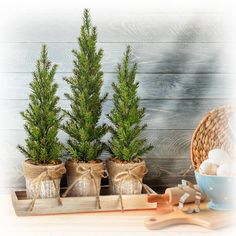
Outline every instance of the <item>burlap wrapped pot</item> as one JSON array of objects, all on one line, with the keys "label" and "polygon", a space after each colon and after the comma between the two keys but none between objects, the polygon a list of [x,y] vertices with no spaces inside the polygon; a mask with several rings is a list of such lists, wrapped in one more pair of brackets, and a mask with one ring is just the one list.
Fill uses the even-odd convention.
[{"label": "burlap wrapped pot", "polygon": [[23,164],[23,171],[26,182],[26,186],[27,198],[33,199],[40,198],[55,198],[59,196],[60,187],[60,183],[62,175],[64,174],[66,170],[63,163],[58,164],[54,165],[38,165],[32,164],[32,162],[28,160],[26,160]]},{"label": "burlap wrapped pot", "polygon": [[142,181],[144,176],[147,172],[145,161],[142,160],[142,161],[134,163],[124,163],[115,161],[111,159],[107,161],[107,167],[109,175],[109,186],[110,194],[140,194],[142,190]]},{"label": "burlap wrapped pot", "polygon": [[107,177],[103,162],[96,162],[88,163],[78,162],[74,160],[70,159],[66,161],[67,177],[67,186],[68,186],[67,190],[63,195],[64,197],[68,195],[69,196],[99,196],[101,188],[101,178],[106,177]]}]

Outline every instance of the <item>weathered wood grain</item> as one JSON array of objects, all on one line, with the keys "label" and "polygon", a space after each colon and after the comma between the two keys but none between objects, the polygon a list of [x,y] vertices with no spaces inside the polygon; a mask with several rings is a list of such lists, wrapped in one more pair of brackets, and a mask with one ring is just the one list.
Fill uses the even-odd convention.
[{"label": "weathered wood grain", "polygon": [[[194,130],[147,130],[143,132],[142,137],[145,137],[148,141],[150,143],[154,146],[154,149],[145,155],[145,157],[150,158],[186,158],[190,153],[190,141]],[[22,160],[23,156],[17,148],[18,144],[24,145],[25,140],[26,136],[24,130],[0,130],[0,146],[4,148],[0,148],[0,156],[8,158],[2,158],[6,163],[10,162],[14,165],[15,160]],[[68,137],[64,132],[59,132],[59,138],[61,142],[66,144]],[[108,157],[109,155],[107,152],[102,155],[104,157]],[[104,138],[105,142],[109,137],[109,135]]]},{"label": "weathered wood grain", "polygon": [[[233,103],[236,96],[232,85],[235,81],[229,61],[232,56],[231,38],[227,37],[230,33],[225,21],[227,17],[219,13],[167,12],[162,12],[158,5],[150,6],[146,3],[145,9],[137,9],[136,5],[125,11],[107,8],[101,9],[91,4],[91,11],[93,22],[98,27],[98,36],[99,46],[104,49],[103,69],[105,73],[104,80],[103,92],[110,92],[109,99],[113,98],[111,84],[115,79],[116,64],[120,61],[127,44],[131,44],[133,51],[132,60],[139,63],[137,79],[141,83],[138,93],[142,100],[141,105],[147,108],[144,121],[148,123],[148,129],[143,134],[154,146],[153,150],[146,155],[149,172],[145,179],[148,184],[155,188],[162,186],[176,185],[183,178],[194,181],[192,172],[182,177],[183,172],[190,166],[189,148],[193,130],[204,114],[214,107],[225,104],[229,102]],[[59,73],[55,76],[60,88],[57,94],[64,99],[63,93],[68,91],[68,86],[61,78],[71,72],[73,56],[70,49],[77,47],[76,40],[79,33],[82,17],[83,6],[75,7],[70,4],[65,4],[65,8],[60,11],[52,11],[47,8],[42,11],[34,5],[29,13],[26,8],[8,19],[5,25],[0,22],[0,31],[4,26],[4,33],[0,35],[0,147],[1,162],[4,167],[0,182],[0,188],[19,187],[24,187],[21,164],[24,158],[16,148],[17,144],[23,144],[26,137],[22,128],[24,123],[18,112],[25,109],[28,103],[29,83],[31,79],[31,73],[35,67],[35,61],[39,56],[41,42],[47,42],[49,49],[49,56],[52,61],[59,64]],[[112,101],[105,103],[102,122],[108,122],[104,115],[112,108]],[[65,143],[68,137],[61,131],[59,135],[61,141]],[[68,101],[61,101],[62,107],[68,107]],[[103,160],[110,156],[107,152],[102,155]]]},{"label": "weathered wood grain", "polygon": [[[176,100],[176,99],[171,100],[167,99],[158,99],[154,100],[140,100],[140,106],[146,108],[146,112],[143,121],[148,124],[148,129],[194,129],[198,123],[202,118],[205,114],[214,108],[222,105],[233,104],[235,103],[235,100],[216,99],[211,100],[203,99],[180,99]],[[28,105],[28,100],[0,100],[0,108],[1,112],[0,121],[0,129],[22,129],[24,121],[20,115],[20,111],[24,111]],[[109,121],[105,115],[109,113],[113,106],[112,100],[105,101],[103,112],[101,117],[101,121],[109,124]],[[70,109],[70,104],[68,100],[64,100],[60,102],[61,107],[65,109]]]},{"label": "weathered wood grain", "polygon": [[151,187],[151,186],[155,188],[163,186],[164,187],[176,186],[176,185],[180,184],[182,179],[185,179],[195,183],[194,174],[193,175],[193,170],[190,170],[191,164],[191,162],[190,157],[188,157],[184,159],[173,158],[167,159],[157,159],[159,158],[151,159],[145,159],[148,167],[148,173],[145,178],[144,181],[145,182]]},{"label": "weathered wood grain", "polygon": [[[221,42],[227,40],[228,29],[225,25],[227,19],[225,15],[218,13],[199,13],[187,12],[175,13],[167,12],[163,13],[154,7],[151,11],[140,11],[130,10],[127,12],[106,10],[102,13],[95,9],[91,11],[92,19],[98,30],[98,40],[101,42]],[[82,11],[84,10],[77,6],[75,9],[70,9],[70,15],[66,17],[61,17],[62,15],[54,11],[53,14],[45,14],[39,15],[38,11],[31,15],[29,20],[29,14],[21,14],[10,19],[6,23],[5,29],[6,33],[0,35],[0,42],[75,42],[78,36],[82,20]]]},{"label": "weathered wood grain", "polygon": [[[234,74],[137,74],[136,79],[140,83],[138,91],[138,94],[141,99],[182,99],[186,98],[190,99],[199,98],[219,98],[236,98],[235,88],[232,85],[236,82],[236,78]],[[13,100],[22,99],[28,99],[29,93],[30,91],[29,84],[32,80],[32,76],[31,73],[2,73],[0,76],[0,81],[1,85],[0,90],[0,99],[6,100],[15,99]],[[112,99],[113,90],[111,84],[117,81],[115,73],[105,73],[103,78],[104,82],[102,89],[102,93],[109,92],[109,99]],[[63,79],[63,77],[72,75],[69,73],[59,73],[54,77],[59,86],[58,93],[61,99],[65,99],[64,93],[70,91],[68,84]]]},{"label": "weathered wood grain", "polygon": [[[138,63],[138,71],[145,73],[225,73],[223,72],[229,73],[232,69],[230,63],[226,62],[223,58],[232,58],[232,48],[222,43],[138,43],[131,43],[132,49],[133,49],[132,60]],[[30,72],[34,70],[36,60],[39,56],[41,45],[41,43],[0,43],[0,72]],[[71,72],[73,57],[71,50],[78,47],[75,43],[48,43],[49,55],[51,60],[59,65],[59,72]],[[120,62],[127,44],[128,43],[101,43],[97,45],[104,49],[103,68],[104,72],[115,72],[116,70],[117,63]]]}]

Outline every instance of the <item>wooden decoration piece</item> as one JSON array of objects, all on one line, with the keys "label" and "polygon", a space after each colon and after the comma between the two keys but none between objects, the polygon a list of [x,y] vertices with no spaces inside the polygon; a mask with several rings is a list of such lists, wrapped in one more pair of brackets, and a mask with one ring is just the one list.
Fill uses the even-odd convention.
[{"label": "wooden decoration piece", "polygon": [[[122,211],[120,203],[120,195],[109,195],[109,190],[107,185],[102,187],[100,198],[101,208],[100,210],[97,206],[97,201],[96,196],[90,196],[82,197],[84,196],[76,197],[69,197],[61,198],[62,202],[62,206],[59,206],[56,198],[41,199],[37,199],[33,211],[29,211],[29,209],[32,199],[27,199],[25,190],[12,192],[12,201],[15,212],[17,216],[23,216],[46,215],[59,214],[82,213]],[[123,199],[124,211],[145,210],[152,210],[156,209],[156,203],[151,203],[147,202],[147,193],[144,188],[142,194],[126,195],[122,196]],[[156,194],[151,188],[146,185],[145,184],[145,188],[151,193]],[[61,193],[65,192],[62,188]]]},{"label": "wooden decoration piece", "polygon": [[[196,185],[195,184],[192,188],[188,186],[183,186],[182,188],[178,187],[167,188],[164,194],[160,194],[150,195],[148,197],[148,202],[152,202],[163,203],[174,205],[180,204],[179,203],[179,201],[182,196],[186,193],[190,194],[188,195],[190,196],[186,199],[185,203],[191,203],[195,201],[195,199],[196,191],[200,191],[198,186]],[[201,194],[201,201],[203,201],[207,200],[207,198],[205,194]]]},{"label": "wooden decoration piece", "polygon": [[[151,217],[146,219],[144,223],[145,227],[152,230],[157,229],[161,229],[170,226],[181,224],[191,224],[196,225],[210,229],[215,229],[227,226],[233,223],[232,214],[229,212],[225,212],[215,211],[207,208],[207,203],[202,203],[200,207],[202,211],[198,213],[188,214],[184,212],[176,207],[171,213],[163,214],[163,212],[162,211],[159,215],[158,212],[158,207],[157,210],[157,216],[155,217]],[[194,205],[189,203],[188,207],[194,207]]]}]

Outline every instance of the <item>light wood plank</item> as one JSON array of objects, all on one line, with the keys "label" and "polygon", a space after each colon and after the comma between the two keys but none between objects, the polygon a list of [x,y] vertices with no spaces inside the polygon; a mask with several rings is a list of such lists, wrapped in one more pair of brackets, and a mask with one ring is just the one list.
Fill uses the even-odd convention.
[{"label": "light wood plank", "polygon": [[[235,88],[231,85],[235,84],[236,78],[234,74],[137,74],[136,79],[140,83],[138,91],[138,94],[141,99],[165,99],[202,98],[236,98]],[[28,99],[30,91],[29,84],[32,80],[32,76],[31,73],[4,73],[0,75],[1,86],[0,89],[0,99],[8,100],[9,99]],[[69,73],[57,73],[54,80],[59,84],[58,94],[61,99],[65,99],[64,93],[70,91],[68,84],[63,79],[63,77],[72,75]],[[113,90],[111,84],[117,81],[115,73],[105,73],[103,78],[104,82],[102,89],[102,92],[109,92],[109,99],[112,99]]]},{"label": "light wood plank", "polygon": [[[146,108],[146,113],[143,121],[148,124],[148,129],[191,129],[195,128],[198,123],[206,113],[214,108],[222,105],[233,104],[235,103],[235,100],[214,99],[215,100],[196,99],[192,100],[192,99],[167,100],[159,99],[157,100],[141,100],[140,106]],[[28,105],[28,100],[0,100],[0,108],[1,112],[0,121],[0,129],[23,129],[23,120],[20,115],[20,111],[24,111]],[[104,105],[103,114],[102,112],[101,121],[105,123],[109,123],[109,121],[105,115],[109,113],[113,106],[112,101],[108,100]],[[62,100],[60,103],[61,107],[65,109],[70,109],[70,103],[66,100]]]},{"label": "light wood plank", "polygon": [[[93,23],[98,27],[98,40],[101,42],[213,42],[220,42],[228,40],[227,35],[229,30],[225,25],[227,19],[225,15],[218,13],[196,13],[188,12],[182,13],[160,12],[154,5],[152,11],[119,11],[113,11],[107,7],[104,12],[99,9],[91,9]],[[29,22],[29,14],[19,14],[7,21],[5,26],[6,34],[0,34],[0,42],[75,42],[78,36],[82,20],[82,6],[76,6],[76,10],[70,9],[70,14],[65,17],[60,16],[64,13],[55,12],[52,14],[40,14],[37,10],[32,14]]]},{"label": "light wood plank", "polygon": [[[189,155],[190,149],[190,143],[192,135],[194,130],[147,130],[143,132],[142,138],[143,137],[147,138],[148,142],[154,146],[154,149],[145,155],[145,157],[150,158],[180,158],[185,158]],[[24,145],[25,140],[26,136],[24,130],[0,130],[0,146],[5,147],[0,149],[0,156],[5,157],[2,161],[8,163],[8,160],[13,166],[16,160],[22,160],[23,156],[17,148],[18,144]],[[66,144],[68,137],[64,132],[59,132],[59,138],[62,143]],[[106,158],[110,156],[108,153],[104,153],[102,157]],[[104,138],[105,142],[109,137],[109,134],[108,136]]]},{"label": "light wood plank", "polygon": [[[120,199],[120,195],[108,195],[110,190],[106,187],[102,187],[100,195],[100,201],[101,209],[98,209],[96,196],[69,197],[61,198],[62,205],[58,205],[57,199],[37,199],[34,207],[32,211],[28,211],[32,201],[33,200],[27,198],[26,190],[25,192],[19,191],[12,193],[13,204],[15,211],[18,216],[32,216],[57,214],[84,213],[112,212],[117,211],[121,211]],[[125,211],[134,210],[152,210],[156,209],[156,203],[151,203],[147,202],[147,191],[143,190],[142,194],[132,195],[125,195],[122,197],[124,209]],[[104,190],[107,192],[104,195]],[[150,190],[155,193],[151,188]]]},{"label": "light wood plank", "polygon": [[[232,58],[232,52],[231,47],[221,43],[154,43],[130,43],[133,49],[132,60],[138,63],[138,71],[145,73],[225,73],[229,73],[232,69],[230,63],[223,59],[228,58]],[[0,43],[0,72],[32,72],[35,68],[35,61],[39,56],[41,45],[41,43]],[[71,50],[78,47],[75,43],[48,43],[49,55],[51,60],[59,65],[59,72],[71,72],[73,57]],[[120,62],[127,44],[128,43],[101,43],[97,45],[104,49],[103,68],[104,72],[115,72],[116,70],[117,63]]]},{"label": "light wood plank", "polygon": [[[177,208],[172,212],[168,214],[157,215],[155,218],[151,217],[147,219],[144,221],[144,225],[149,229],[154,230],[159,230],[166,227],[181,224],[179,225],[185,224],[189,224],[196,225],[212,230],[217,230],[221,228],[224,228],[228,226],[232,226],[234,221],[233,220],[233,216],[232,212],[228,211],[216,211],[209,209],[208,204],[209,203],[205,202],[200,204],[199,208],[202,209],[197,213],[199,214],[186,214],[186,212],[182,209]],[[193,208],[197,205],[194,203],[190,204],[187,206]]]},{"label": "light wood plank", "polygon": [[[99,47],[104,48],[103,68],[105,72],[103,91],[109,91],[112,96],[111,84],[115,79],[116,64],[120,61],[126,45],[130,42],[133,49],[133,61],[139,62],[139,73],[136,78],[140,83],[139,96],[143,99],[141,105],[147,108],[145,120],[148,124],[149,129],[142,134],[156,147],[146,155],[149,169],[149,173],[145,180],[154,187],[180,183],[181,175],[190,164],[189,151],[190,141],[194,128],[205,113],[214,107],[227,103],[227,99],[235,98],[234,91],[231,85],[234,84],[234,75],[226,74],[232,72],[229,61],[232,56],[232,49],[228,35],[231,31],[226,26],[226,17],[218,13],[202,13],[182,12],[176,13],[160,12],[158,5],[141,8],[137,11],[136,5],[127,11],[121,11],[111,7],[99,8],[90,3],[93,22],[98,28],[98,35]],[[24,181],[21,173],[21,163],[24,158],[16,148],[17,144],[23,144],[25,137],[22,127],[23,123],[18,111],[26,109],[29,90],[28,84],[31,79],[30,71],[34,70],[35,62],[39,55],[41,42],[47,42],[49,47],[49,56],[55,62],[59,64],[59,73],[57,77],[60,87],[59,94],[62,98],[64,91],[68,90],[68,86],[60,78],[71,71],[73,58],[70,50],[76,46],[76,38],[80,30],[82,11],[85,5],[80,3],[76,8],[70,3],[60,12],[56,10],[52,12],[49,8],[40,11],[35,5],[28,13],[26,9],[17,11],[14,17],[8,17],[5,25],[0,22],[0,31],[4,28],[4,33],[0,35],[0,98],[6,101],[0,101],[0,140],[2,164],[5,168],[0,179],[0,188],[17,187],[24,185]],[[105,104],[102,120],[107,123],[104,114],[109,112],[112,106],[111,100]],[[65,143],[67,138],[65,134],[60,132],[60,139]],[[191,172],[185,177],[189,180],[194,180]],[[68,107],[68,101],[62,101],[62,107]],[[110,154],[104,153],[102,158],[107,158]]]},{"label": "light wood plank", "polygon": [[102,236],[106,235],[119,236],[119,235],[126,236],[134,235],[139,236],[154,236],[158,234],[160,236],[173,236],[179,234],[186,236],[196,236],[207,235],[211,236],[234,235],[234,228],[230,227],[211,231],[201,227],[190,225],[174,225],[165,229],[156,231],[150,231],[144,227],[144,220],[148,217],[155,217],[160,213],[156,210],[152,211],[127,212],[88,214],[80,214],[64,215],[41,217],[20,218],[16,217],[11,202],[10,194],[0,194],[0,210],[5,213],[0,223],[1,229],[0,233],[7,235],[29,236],[36,235],[50,236],[53,232],[59,236],[68,235],[68,236],[87,235],[91,235]]}]

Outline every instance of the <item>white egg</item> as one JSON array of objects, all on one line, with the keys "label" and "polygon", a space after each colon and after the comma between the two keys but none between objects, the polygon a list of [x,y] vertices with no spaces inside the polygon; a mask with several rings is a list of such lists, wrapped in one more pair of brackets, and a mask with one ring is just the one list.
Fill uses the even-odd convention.
[{"label": "white egg", "polygon": [[218,149],[212,149],[214,150],[210,150],[208,154],[208,158],[210,162],[215,164],[219,166],[223,164],[225,164],[229,163],[231,159],[228,154],[224,150]]},{"label": "white egg", "polygon": [[220,165],[217,169],[217,176],[231,176],[232,174],[231,166],[228,164],[224,164]]},{"label": "white egg", "polygon": [[206,160],[202,162],[199,168],[199,172],[200,174],[209,175],[216,175],[217,167],[217,165],[213,163],[212,163],[208,160]]}]

